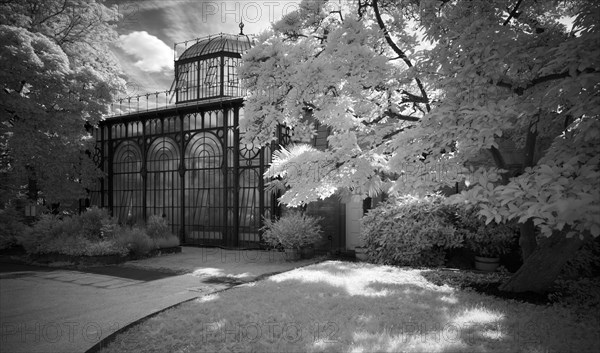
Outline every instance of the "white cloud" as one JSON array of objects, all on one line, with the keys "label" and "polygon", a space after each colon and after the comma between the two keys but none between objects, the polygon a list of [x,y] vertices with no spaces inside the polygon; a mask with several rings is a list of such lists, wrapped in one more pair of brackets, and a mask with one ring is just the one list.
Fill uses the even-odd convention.
[{"label": "white cloud", "polygon": [[145,31],[135,31],[126,35],[120,35],[118,46],[126,53],[133,56],[138,60],[133,64],[144,72],[159,72],[164,70],[173,68],[174,53],[172,48],[157,37],[150,34]]}]

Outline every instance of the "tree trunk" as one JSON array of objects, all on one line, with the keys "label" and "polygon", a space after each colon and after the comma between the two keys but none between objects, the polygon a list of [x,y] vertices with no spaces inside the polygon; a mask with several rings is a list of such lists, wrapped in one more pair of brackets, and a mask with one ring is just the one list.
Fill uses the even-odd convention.
[{"label": "tree trunk", "polygon": [[[556,236],[565,238],[563,233],[553,234],[551,238],[544,242],[545,245],[536,250],[538,244],[537,243],[535,234],[536,228],[531,218],[520,225],[520,231],[519,244],[521,251],[522,259],[524,263],[514,276],[506,283],[501,286],[501,290],[518,292],[527,291],[544,291],[552,285],[564,263],[571,258],[572,254],[562,253],[560,248],[561,244],[554,244],[561,241]],[[536,143],[538,135],[537,130],[537,124],[539,120],[539,115],[538,113],[530,123],[527,130],[522,165],[520,170],[516,171],[514,176],[521,174],[528,167],[532,167],[535,163],[535,155]],[[551,266],[556,265],[557,269],[550,269],[550,266],[545,266],[546,262],[553,262],[554,252],[567,257],[564,261],[558,261]],[[549,272],[545,272],[547,268]]]},{"label": "tree trunk", "polygon": [[537,245],[535,234],[535,227],[532,220],[528,219],[525,223],[520,224],[520,232],[519,245],[521,250],[522,260],[526,261],[529,256],[533,253]]},{"label": "tree trunk", "polygon": [[519,270],[505,283],[500,286],[500,290],[512,292],[524,292],[529,291],[541,293],[545,293],[550,289],[566,262],[572,258],[585,241],[578,236],[574,236],[570,238],[566,238],[565,231],[561,232],[556,231],[550,238],[541,240],[538,247],[525,261]]},{"label": "tree trunk", "polygon": [[[537,245],[535,234],[535,226],[531,218],[520,226],[520,235],[519,244],[521,248],[522,258],[524,262],[534,251]],[[523,168],[519,174],[527,167],[532,167],[535,163],[535,150],[538,133],[537,132],[537,123],[539,120],[539,115],[536,115],[535,119],[531,122],[527,131],[524,151]]]},{"label": "tree trunk", "polygon": [[28,173],[28,182],[27,195],[29,199],[33,201],[37,201],[38,195],[37,181],[35,169],[31,166],[27,164],[26,169]]}]

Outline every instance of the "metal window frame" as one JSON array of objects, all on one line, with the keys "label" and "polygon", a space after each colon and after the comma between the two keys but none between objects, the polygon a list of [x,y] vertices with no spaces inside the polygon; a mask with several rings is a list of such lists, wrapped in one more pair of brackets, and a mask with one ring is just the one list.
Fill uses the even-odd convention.
[{"label": "metal window frame", "polygon": [[[260,232],[264,217],[274,217],[280,214],[276,199],[280,195],[270,195],[265,192],[265,183],[262,176],[268,167],[271,153],[281,144],[275,143],[261,149],[256,153],[246,153],[245,146],[240,151],[240,136],[238,127],[243,100],[239,98],[218,101],[200,105],[178,107],[158,111],[137,113],[105,120],[101,122],[97,142],[102,153],[107,153],[102,167],[106,175],[106,190],[101,190],[105,183],[101,183],[100,192],[108,198],[98,197],[102,207],[108,207],[114,216],[119,206],[115,196],[115,177],[114,156],[119,144],[134,142],[139,146],[143,160],[139,171],[142,181],[143,214],[146,221],[154,206],[148,193],[151,188],[149,176],[149,150],[154,142],[166,138],[176,144],[179,152],[170,168],[168,172],[179,179],[167,194],[173,195],[176,211],[167,212],[168,218],[177,217],[176,221],[170,219],[174,234],[178,234],[182,243],[192,245],[215,245],[234,248],[259,248],[262,242]],[[222,176],[222,184],[219,191],[222,202],[219,208],[222,213],[221,223],[216,228],[220,227],[223,235],[219,240],[208,237],[192,237],[191,228],[199,224],[190,224],[194,219],[185,213],[193,209],[192,200],[187,193],[191,192],[189,174],[204,168],[193,168],[189,165],[191,156],[185,156],[194,134],[210,133],[219,138],[222,145],[222,163],[219,169]],[[141,133],[129,134],[128,124],[141,124]],[[284,129],[279,129],[278,134],[282,145],[288,141],[288,132]],[[200,119],[195,119],[192,126],[191,118],[185,119],[191,114],[199,115]],[[219,112],[223,115],[222,122],[214,117]],[[102,146],[107,146],[108,150],[104,151]]]}]

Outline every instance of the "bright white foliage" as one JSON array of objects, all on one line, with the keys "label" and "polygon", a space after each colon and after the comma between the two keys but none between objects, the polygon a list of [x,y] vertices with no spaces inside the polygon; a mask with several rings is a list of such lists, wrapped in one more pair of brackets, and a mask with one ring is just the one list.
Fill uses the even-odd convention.
[{"label": "bright white foliage", "polygon": [[[258,38],[258,44],[248,52],[240,72],[249,91],[246,106],[247,118],[241,128],[246,140],[265,145],[276,139],[277,126],[283,125],[294,130],[294,140],[300,142],[313,135],[314,122],[330,126],[327,150],[296,146],[277,155],[267,177],[282,177],[275,183],[288,190],[279,201],[292,205],[302,204],[340,192],[365,195],[381,192],[424,194],[457,183],[467,183],[468,188],[452,201],[477,204],[488,221],[531,220],[547,235],[568,225],[573,232],[600,235],[599,153],[600,79],[600,5],[595,1],[573,1],[568,3],[523,1],[505,24],[516,1],[396,1],[351,2],[335,12],[337,2],[303,1],[299,11],[291,13]],[[531,166],[523,165],[525,144],[529,129],[536,135],[536,152]],[[520,158],[520,168],[507,158],[514,155],[503,142],[512,141]],[[507,164],[495,163],[490,151],[496,148]],[[572,27],[567,28],[558,20],[573,17]],[[512,171],[502,178],[501,165]],[[294,172],[287,169],[292,163]]]}]

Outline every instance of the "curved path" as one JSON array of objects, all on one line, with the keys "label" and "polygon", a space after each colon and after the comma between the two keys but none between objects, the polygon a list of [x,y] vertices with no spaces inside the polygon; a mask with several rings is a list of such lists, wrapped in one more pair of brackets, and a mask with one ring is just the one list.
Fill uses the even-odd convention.
[{"label": "curved path", "polygon": [[0,268],[0,352],[85,352],[103,339],[131,323],[176,304],[242,283],[259,279],[270,274],[285,271],[317,261],[288,262],[281,254],[258,251],[242,251],[184,247],[182,253],[129,262],[121,265],[76,269],[55,268],[1,263]]}]

